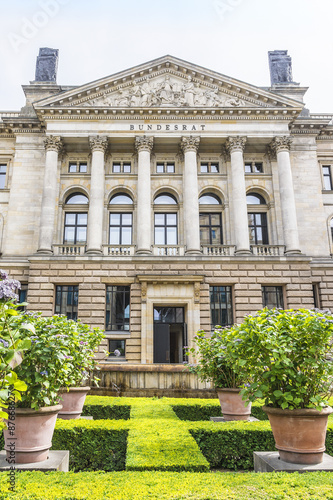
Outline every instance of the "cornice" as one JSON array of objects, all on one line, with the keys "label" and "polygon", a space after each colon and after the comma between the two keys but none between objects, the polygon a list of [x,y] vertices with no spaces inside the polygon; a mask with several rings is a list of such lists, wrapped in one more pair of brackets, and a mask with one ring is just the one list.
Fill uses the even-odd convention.
[{"label": "cornice", "polygon": [[222,120],[290,120],[294,120],[300,110],[290,109],[276,109],[232,108],[216,109],[206,108],[186,109],[182,108],[170,109],[162,108],[164,109],[122,108],[80,108],[76,109],[68,108],[53,108],[51,109],[42,109],[37,111],[39,119],[44,123],[48,120],[132,120]]}]

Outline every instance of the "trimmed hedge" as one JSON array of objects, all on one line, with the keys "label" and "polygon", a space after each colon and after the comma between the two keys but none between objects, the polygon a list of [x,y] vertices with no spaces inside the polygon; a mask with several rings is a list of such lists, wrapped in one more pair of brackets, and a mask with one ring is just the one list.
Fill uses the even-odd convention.
[{"label": "trimmed hedge", "polygon": [[[276,450],[273,436],[269,422],[228,422],[220,424],[212,422],[188,423],[188,428],[191,434],[199,445],[201,451],[209,462],[211,467],[216,468],[253,470],[253,451],[271,451]],[[333,421],[329,421],[326,440],[326,453],[333,456]]]},{"label": "trimmed hedge", "polygon": [[96,470],[113,471],[118,471],[125,470],[126,451],[127,447],[128,425],[122,421],[99,421],[77,420],[62,420],[58,419],[56,425],[52,441],[52,449],[57,450],[69,450],[70,454],[70,469],[74,471],[92,471]]},{"label": "trimmed hedge", "polygon": [[200,451],[196,442],[190,434],[185,424],[180,422],[170,406],[153,402],[149,402],[139,405],[133,405],[131,411],[131,424],[129,432],[126,465],[126,470],[137,471],[149,470],[168,471],[209,471],[209,464]]},{"label": "trimmed hedge", "polygon": [[130,417],[130,405],[124,403],[121,398],[115,398],[99,396],[87,396],[85,402],[82,414],[84,416],[92,416],[95,420],[102,419],[112,419],[119,420],[117,419],[128,420]]},{"label": "trimmed hedge", "polygon": [[124,472],[102,473],[95,472],[75,473],[61,473],[23,472],[16,475],[16,492],[8,491],[8,473],[0,473],[0,500],[191,500],[256,500],[260,499],[271,500],[331,500],[333,496],[333,474],[325,472],[314,472],[310,474],[269,473],[253,474],[220,473],[158,472]]}]

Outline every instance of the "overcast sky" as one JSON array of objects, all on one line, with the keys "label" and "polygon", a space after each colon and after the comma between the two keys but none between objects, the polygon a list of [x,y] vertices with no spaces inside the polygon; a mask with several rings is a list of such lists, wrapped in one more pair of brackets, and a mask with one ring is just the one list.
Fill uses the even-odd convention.
[{"label": "overcast sky", "polygon": [[333,0],[0,0],[1,29],[0,34],[0,110],[17,110],[25,104],[21,85],[34,81],[36,58],[40,47],[60,48],[58,75],[58,85],[81,85],[167,54],[183,59],[257,86],[270,86],[267,51],[279,49],[287,49],[293,60],[293,79],[309,89],[304,99],[311,112],[333,113]]}]

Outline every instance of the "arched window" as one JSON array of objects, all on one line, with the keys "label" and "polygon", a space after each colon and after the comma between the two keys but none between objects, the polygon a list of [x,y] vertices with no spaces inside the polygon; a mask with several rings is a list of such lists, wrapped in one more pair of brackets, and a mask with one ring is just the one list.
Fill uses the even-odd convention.
[{"label": "arched window", "polygon": [[110,204],[112,205],[119,204],[123,205],[128,204],[133,204],[133,200],[132,199],[128,194],[123,193],[119,193],[114,195],[113,195],[110,200]]},{"label": "arched window", "polygon": [[[86,206],[89,201],[87,195],[80,193],[73,193],[66,198],[65,205],[64,235],[63,242],[64,244],[77,245],[82,245],[86,243],[87,229],[87,217]],[[74,212],[72,206],[72,204],[76,209]]]},{"label": "arched window", "polygon": [[69,195],[66,199],[66,205],[73,204],[88,204],[89,201],[87,196],[81,193],[76,193]]},{"label": "arched window", "polygon": [[[174,195],[167,193],[161,193],[155,197],[154,205],[173,205],[175,209],[168,209],[168,212],[159,212],[156,206],[154,216],[154,227],[155,245],[178,245],[178,215],[177,213],[178,203]],[[161,206],[161,210],[163,210]]]},{"label": "arched window", "polygon": [[154,202],[154,204],[171,204],[176,205],[177,203],[177,201],[175,197],[174,196],[167,193],[163,193],[161,194],[156,196]]},{"label": "arched window", "polygon": [[252,194],[248,194],[246,198],[247,200],[247,204],[248,204],[255,205],[253,204],[265,205],[266,203],[265,199],[260,195],[255,193],[250,193]]},{"label": "arched window", "polygon": [[219,197],[214,194],[208,193],[210,194],[205,194],[199,197],[199,204],[202,205],[221,205],[221,201]]},{"label": "arched window", "polygon": [[[267,245],[269,242],[268,238],[267,215],[266,211],[267,209],[266,202],[262,195],[255,193],[251,193],[247,195],[248,213],[248,222],[250,242],[251,245]],[[256,204],[258,207],[254,207]]]},{"label": "arched window", "polygon": [[[221,211],[222,207],[221,199],[217,195],[210,193],[202,195],[199,199],[200,211],[199,215],[200,227],[200,241],[202,245],[220,245],[223,243],[222,224],[222,215]],[[215,211],[220,209],[220,211]]]},{"label": "arched window", "polygon": [[[109,227],[109,245],[132,245],[132,240],[133,216],[132,210],[133,200],[127,193],[117,193],[111,197],[110,202]],[[116,205],[129,205],[128,209],[125,207],[118,211],[114,211]]]}]

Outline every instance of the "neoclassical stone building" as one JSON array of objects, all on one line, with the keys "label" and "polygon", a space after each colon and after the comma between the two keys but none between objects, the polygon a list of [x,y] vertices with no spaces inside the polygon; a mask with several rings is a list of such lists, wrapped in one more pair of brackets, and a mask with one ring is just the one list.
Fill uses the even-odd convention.
[{"label": "neoclassical stone building", "polygon": [[290,58],[284,50],[269,53],[271,86],[259,88],[171,56],[165,56],[76,88],[56,84],[58,50],[41,49],[37,62],[35,81],[23,86],[27,104],[20,110],[0,112],[0,222],[1,266],[22,282],[30,310],[41,310],[45,316],[60,313],[106,330],[107,339],[101,347],[110,351],[110,356],[99,354],[103,371],[102,386],[125,394],[185,394],[192,389],[205,389],[193,376],[183,371],[184,346],[190,345],[197,329],[211,330],[215,324],[228,325],[265,306],[290,308],[333,307],[332,219],[333,215],[333,135],[332,114],[312,114],[304,108],[303,97],[307,89],[292,81]]}]

